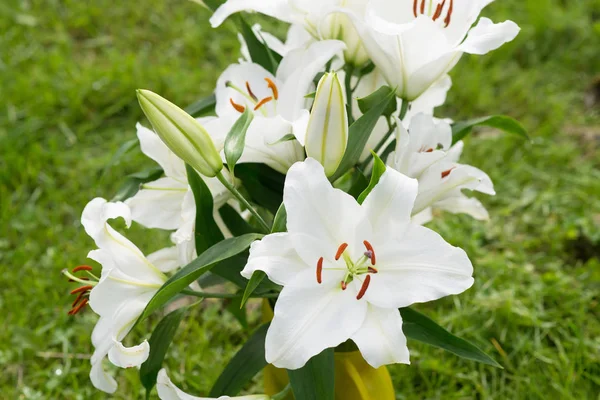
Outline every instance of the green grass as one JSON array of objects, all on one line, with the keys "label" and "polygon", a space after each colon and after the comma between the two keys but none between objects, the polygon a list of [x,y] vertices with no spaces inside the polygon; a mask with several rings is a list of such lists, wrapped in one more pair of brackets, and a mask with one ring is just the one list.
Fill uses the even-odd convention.
[{"label": "green grass", "polygon": [[[600,111],[584,107],[584,97],[600,68],[600,0],[505,0],[492,5],[486,13],[498,20],[511,18],[524,28],[516,41],[485,57],[465,57],[453,73],[454,87],[440,115],[461,119],[501,112],[520,119],[532,133],[532,144],[484,130],[469,138],[464,159],[490,173],[499,195],[483,199],[493,217],[489,223],[480,223],[466,217],[447,215],[433,225],[446,239],[466,249],[475,264],[476,286],[465,294],[419,308],[456,333],[476,343],[504,364],[504,370],[478,365],[412,342],[412,366],[391,366],[399,399],[597,399],[600,392],[600,261]],[[0,366],[0,399],[106,399],[88,381],[91,330],[96,319],[91,312],[68,318],[70,288],[59,271],[83,263],[93,244],[80,227],[79,216],[87,201],[96,196],[112,197],[123,175],[152,164],[133,153],[101,179],[100,171],[120,144],[134,136],[134,124],[142,117],[133,89],[149,88],[184,106],[211,91],[222,68],[239,57],[234,32],[209,28],[207,11],[185,0],[132,2],[56,0],[46,2],[7,0],[0,5],[0,225]],[[247,335],[217,302],[196,308],[178,333],[167,362],[173,378],[192,393],[207,394],[219,371]],[[167,235],[134,227],[128,235],[147,253],[166,245]],[[136,370],[120,371],[118,398],[142,398]]]}]

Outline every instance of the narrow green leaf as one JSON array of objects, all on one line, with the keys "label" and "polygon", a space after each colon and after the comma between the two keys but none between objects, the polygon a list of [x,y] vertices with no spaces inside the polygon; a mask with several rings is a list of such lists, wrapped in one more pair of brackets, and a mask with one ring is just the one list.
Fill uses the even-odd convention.
[{"label": "narrow green leaf", "polygon": [[240,236],[244,234],[257,232],[234,208],[227,204],[226,204],[219,209],[219,213],[225,224],[233,236]]},{"label": "narrow green leaf", "polygon": [[225,140],[224,149],[225,156],[229,170],[233,176],[235,166],[241,157],[245,147],[246,133],[254,117],[254,113],[248,107],[240,117],[239,117],[230,130]]},{"label": "narrow green leaf", "polygon": [[283,137],[276,141],[272,143],[267,143],[271,146],[282,143],[294,140],[296,140],[296,139],[295,135],[290,133],[283,136]]},{"label": "narrow green leaf", "polygon": [[151,182],[160,178],[164,174],[162,168],[158,167],[152,167],[136,173],[129,175],[119,189],[111,201],[123,201],[134,196],[140,189],[141,185],[148,182]]},{"label": "narrow green leaf", "polygon": [[515,135],[528,140],[529,138],[527,131],[520,123],[511,117],[500,115],[488,116],[455,123],[452,127],[453,137],[453,144],[459,141],[472,132],[473,128],[477,126],[486,126],[498,129],[507,133]]},{"label": "narrow green leaf", "polygon": [[197,117],[214,112],[216,104],[216,97],[213,93],[211,95],[201,99],[191,104],[185,108],[185,111],[192,116]]},{"label": "narrow green leaf", "polygon": [[288,374],[294,395],[296,400],[335,400],[334,388],[335,381],[334,349],[327,349],[315,356],[308,361],[304,367],[296,370],[288,370]]},{"label": "narrow green leaf", "polygon": [[277,212],[275,216],[271,230],[271,233],[279,233],[287,231],[287,212],[284,204],[282,203]]},{"label": "narrow green leaf", "polygon": [[367,188],[360,195],[357,200],[359,204],[362,204],[367,197],[379,182],[381,176],[385,173],[386,169],[386,165],[378,156],[375,152],[372,152],[374,159],[372,174],[370,182]]},{"label": "narrow green leaf", "polygon": [[250,56],[253,62],[260,65],[268,71],[275,75],[279,63],[281,60],[281,56],[273,51],[262,41],[258,39],[250,26],[243,17],[239,16],[237,19],[240,31],[247,45]]},{"label": "narrow green leaf", "polygon": [[[358,104],[359,108],[363,114],[367,113],[370,109],[376,106],[383,101],[392,93],[393,95],[394,91],[388,86],[383,86],[383,87],[369,95],[365,97],[357,99]],[[395,113],[397,109],[397,99],[394,95],[394,100],[389,102],[387,106],[381,114],[382,115],[388,117]]]},{"label": "narrow green leaf", "polygon": [[378,91],[388,92],[387,96],[384,96],[383,100],[371,108],[350,126],[348,144],[346,151],[340,165],[335,173],[331,178],[332,182],[342,176],[357,163],[364,148],[373,130],[379,119],[388,106],[390,102],[395,101],[396,97],[394,92],[389,92],[389,87],[381,87]]},{"label": "narrow green leaf", "polygon": [[[241,272],[247,263],[249,252],[245,251],[235,256],[221,262],[217,266],[211,270],[211,273],[220,277],[232,283],[241,289],[244,289],[248,286],[249,280],[245,278],[241,275]],[[280,289],[280,286],[279,286],[267,279],[262,281],[255,290],[254,293],[261,294]]]},{"label": "narrow green leaf", "polygon": [[214,219],[214,206],[212,194],[204,181],[196,171],[190,166],[186,164],[187,177],[194,196],[196,206],[195,237],[196,253],[200,254],[210,247],[224,239],[224,237],[220,229]]},{"label": "narrow green leaf", "polygon": [[248,234],[238,237],[227,239],[216,244],[205,251],[196,259],[181,269],[164,283],[150,301],[136,323],[136,324],[143,320],[154,311],[162,306],[205,273],[209,271],[219,263],[243,252],[256,240],[260,239],[264,235],[258,234]]},{"label": "narrow green leaf", "polygon": [[162,364],[168,349],[187,309],[188,308],[184,307],[170,313],[161,320],[154,330],[149,341],[150,351],[148,359],[141,365],[139,373],[141,382],[148,394],[154,387],[156,383],[158,373],[162,366]]},{"label": "narrow green leaf", "polygon": [[426,316],[416,311],[409,308],[402,308],[400,311],[403,321],[403,332],[409,338],[443,349],[463,358],[475,361],[496,367],[503,368],[496,361],[474,345],[465,340],[455,336]]},{"label": "narrow green leaf", "polygon": [[215,11],[220,5],[224,3],[225,0],[199,0],[201,4],[205,6],[207,8],[212,11]]},{"label": "narrow green leaf", "polygon": [[268,364],[265,359],[265,339],[269,324],[267,323],[258,328],[230,361],[221,374],[210,391],[209,397],[230,396],[236,396],[249,381]]},{"label": "narrow green leaf", "polygon": [[262,271],[257,270],[253,274],[246,287],[241,301],[240,307],[243,307],[247,301],[267,275]]}]

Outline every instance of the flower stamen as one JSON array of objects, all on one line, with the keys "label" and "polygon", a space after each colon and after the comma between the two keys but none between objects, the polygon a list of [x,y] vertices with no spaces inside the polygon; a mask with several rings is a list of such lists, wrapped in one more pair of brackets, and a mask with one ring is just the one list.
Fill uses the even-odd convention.
[{"label": "flower stamen", "polygon": [[263,105],[273,100],[273,98],[274,97],[270,96],[263,99],[254,107],[254,111],[256,111],[260,109]]},{"label": "flower stamen", "polygon": [[347,289],[347,285],[346,281],[341,281],[341,288],[342,290],[346,290]]},{"label": "flower stamen", "polygon": [[91,285],[85,285],[87,286],[82,286],[71,291],[70,294],[76,294],[81,292],[85,292],[92,289],[95,286]]},{"label": "flower stamen", "polygon": [[245,83],[247,91],[250,96],[254,101],[258,101],[258,99],[256,95],[255,95],[251,89],[250,85],[248,81],[245,82]]},{"label": "flower stamen", "polygon": [[453,13],[453,0],[450,0],[449,6],[448,10],[447,15],[444,21],[445,23],[445,27],[447,27],[450,25],[452,13]]},{"label": "flower stamen", "polygon": [[368,288],[370,283],[371,277],[370,275],[367,275],[356,298],[358,300],[360,300],[365,294]]},{"label": "flower stamen", "polygon": [[336,261],[340,259],[342,255],[348,246],[348,244],[346,243],[342,243],[344,244],[340,245],[335,256],[335,259]]},{"label": "flower stamen", "polygon": [[230,98],[230,103],[234,108],[237,111],[241,113],[244,113],[246,108],[245,107],[241,105],[236,103],[233,99],[234,98]]},{"label": "flower stamen", "polygon": [[88,301],[88,299],[86,298],[78,305],[74,308],[68,312],[68,315],[74,315],[78,313],[81,309],[87,305]]},{"label": "flower stamen", "polygon": [[324,261],[323,257],[322,257],[318,260],[316,273],[317,281],[320,285],[322,283],[322,279],[323,261]]},{"label": "flower stamen", "polygon": [[443,179],[447,177],[455,167],[454,167],[452,168],[451,168],[447,170],[442,172],[441,174],[441,178]]},{"label": "flower stamen", "polygon": [[366,240],[364,240],[363,243],[364,244],[366,248],[368,253],[369,253],[370,257],[365,253],[370,260],[372,265],[374,266],[376,263],[376,257],[375,252],[372,245]]},{"label": "flower stamen", "polygon": [[443,0],[443,2],[437,5],[436,10],[432,18],[433,20],[434,21],[435,21],[441,16],[443,8],[445,4],[446,0]]},{"label": "flower stamen", "polygon": [[267,78],[264,78],[267,83],[273,94],[273,98],[276,100],[278,100],[279,95],[277,86],[270,78],[266,77]]},{"label": "flower stamen", "polygon": [[72,272],[75,273],[83,270],[84,271],[91,271],[94,269],[90,266],[86,265],[81,265],[74,268],[73,268]]}]

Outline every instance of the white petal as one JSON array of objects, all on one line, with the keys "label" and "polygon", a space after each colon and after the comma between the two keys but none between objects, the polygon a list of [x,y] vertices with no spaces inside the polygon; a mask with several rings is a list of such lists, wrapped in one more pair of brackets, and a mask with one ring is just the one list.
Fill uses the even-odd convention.
[{"label": "white petal", "polygon": [[275,18],[285,22],[292,22],[291,17],[291,10],[287,0],[228,0],[218,8],[210,19],[211,26],[214,28],[222,24],[224,20],[233,14],[242,11],[256,11]]},{"label": "white petal", "polygon": [[147,259],[162,272],[170,272],[176,269],[181,266],[179,259],[179,253],[177,247],[173,246],[159,250],[149,255],[148,255]]},{"label": "white petal", "polygon": [[445,242],[441,236],[429,229],[416,225],[412,225],[398,241],[392,241],[383,246],[376,247],[377,265],[379,272],[371,275],[371,281],[364,297],[371,303],[380,307],[389,308],[396,308],[405,307],[415,303],[420,303],[435,300],[449,295],[461,293],[473,285],[473,270],[472,264],[464,251]]},{"label": "white petal", "polygon": [[383,365],[399,363],[410,364],[407,341],[402,329],[402,319],[397,309],[385,309],[377,307],[373,305],[369,305],[366,318],[361,328],[352,336],[352,340],[356,343],[361,353],[367,362],[374,368],[378,368]]},{"label": "white petal", "polygon": [[307,265],[301,260],[293,246],[289,233],[277,233],[266,236],[262,240],[252,243],[250,250],[250,254],[246,265],[241,273],[245,278],[250,279],[252,275],[256,270],[260,270],[266,273],[270,280],[280,285],[288,285],[298,273],[306,269]]},{"label": "white petal", "polygon": [[363,240],[371,236],[371,228],[363,208],[359,206],[354,198],[338,189],[334,189],[325,176],[323,168],[316,160],[310,158],[303,162],[295,164],[288,172],[286,179],[284,191],[284,201],[287,211],[287,231],[293,234],[292,239],[299,256],[309,265],[315,265],[321,256],[333,262],[337,250],[340,245],[347,243],[351,258],[356,259],[364,252]]},{"label": "white petal", "polygon": [[193,396],[186,393],[181,390],[176,386],[172,382],[168,376],[165,369],[161,369],[158,374],[156,383],[158,395],[161,400],[209,400],[209,399]]},{"label": "white petal", "polygon": [[356,301],[356,292],[351,290],[343,291],[336,281],[335,286],[327,285],[319,285],[315,282],[313,287],[304,287],[286,286],[281,293],[276,304],[274,312],[274,318],[267,333],[266,342],[266,361],[280,368],[297,369],[301,367],[312,357],[320,353],[325,349],[339,345],[351,337],[360,327],[364,321],[367,305],[366,301]]},{"label": "white petal", "polygon": [[102,391],[107,393],[112,394],[116,392],[118,386],[116,380],[106,372],[103,368],[102,362],[105,357],[101,357],[100,359],[92,363],[91,369],[89,377],[94,387]]},{"label": "white petal", "polygon": [[421,113],[414,116],[411,121],[409,129],[410,135],[410,147],[413,152],[424,151],[431,149],[435,150],[439,147],[443,150],[449,150],[452,143],[452,131],[450,125],[443,121],[437,121],[430,115]]},{"label": "white petal", "polygon": [[109,351],[108,355],[110,362],[119,367],[124,368],[138,367],[144,362],[146,361],[149,355],[150,349],[149,343],[145,341],[136,346],[130,347],[125,347],[118,341],[114,341],[114,346]]},{"label": "white petal", "polygon": [[411,223],[418,225],[424,225],[433,220],[433,214],[432,209],[433,208],[429,207],[415,215],[413,215],[411,219]]},{"label": "white petal", "polygon": [[131,209],[132,219],[137,222],[148,228],[155,228],[169,230],[178,229],[180,222],[180,215],[183,199],[188,190],[187,182],[183,183],[167,177],[143,185],[140,191],[134,196],[125,202]]},{"label": "white petal", "polygon": [[171,151],[154,131],[145,127],[138,123],[136,126],[141,149],[144,154],[158,163],[163,169],[166,176],[176,179],[185,184],[187,175],[184,162]]},{"label": "white petal", "polygon": [[478,220],[489,220],[489,214],[481,202],[475,198],[470,198],[462,194],[460,197],[453,197],[439,201],[435,203],[435,208],[448,211],[456,214],[459,213],[465,213]]},{"label": "white petal", "polygon": [[411,218],[411,214],[418,191],[418,184],[417,180],[409,178],[402,174],[390,168],[389,167],[381,177],[379,182],[363,203],[363,207],[366,211],[374,233],[377,238],[385,238],[392,235],[396,236],[400,234],[408,227]]},{"label": "white petal", "polygon": [[461,51],[472,54],[485,54],[498,48],[505,43],[512,41],[518,34],[520,30],[519,26],[512,21],[507,21],[500,23],[494,24],[490,19],[482,17],[477,25],[469,31],[467,38],[459,47]]}]

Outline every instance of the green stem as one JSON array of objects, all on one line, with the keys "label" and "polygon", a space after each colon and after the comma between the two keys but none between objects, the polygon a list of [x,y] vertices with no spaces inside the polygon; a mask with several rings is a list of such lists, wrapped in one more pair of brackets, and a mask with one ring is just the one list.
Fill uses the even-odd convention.
[{"label": "green stem", "polygon": [[400,121],[403,121],[408,111],[410,103],[406,100],[405,99],[401,99],[402,102],[400,111],[399,116]]},{"label": "green stem", "polygon": [[270,233],[270,228],[269,226],[260,215],[236,188],[223,176],[221,171],[217,176],[218,180],[242,203],[252,214],[256,218],[263,229],[265,233]]},{"label": "green stem", "polygon": [[[243,294],[227,293],[215,293],[201,292],[188,289],[181,290],[181,293],[187,295],[202,298],[211,298],[230,299],[239,298],[243,297]],[[277,298],[278,293],[268,293],[270,294],[252,296],[250,297],[257,298]]]},{"label": "green stem", "polygon": [[[387,121],[389,129],[388,131],[380,141],[374,148],[373,150],[377,155],[393,133],[396,127],[396,125],[391,122],[390,118],[387,118]],[[371,152],[360,166],[360,169],[364,171],[374,157]]]},{"label": "green stem", "polygon": [[285,399],[288,395],[291,389],[291,384],[288,384],[282,391],[272,396],[271,395],[271,400],[281,400]]},{"label": "green stem", "polygon": [[352,95],[353,91],[351,83],[352,78],[354,70],[354,66],[348,65],[346,68],[345,84],[345,88],[347,101],[348,120],[350,125],[354,122],[353,111],[353,106]]}]

